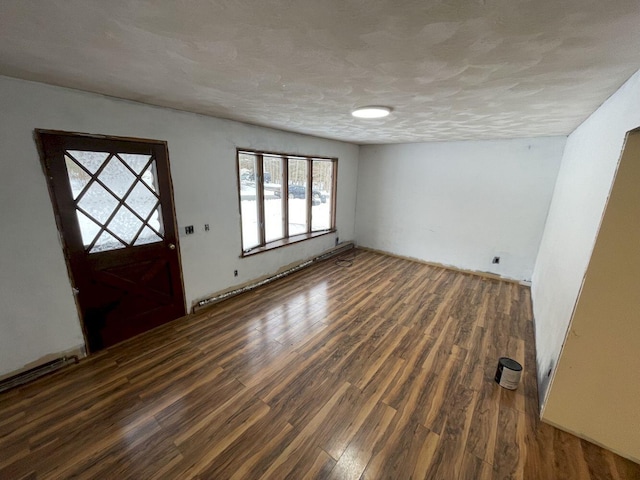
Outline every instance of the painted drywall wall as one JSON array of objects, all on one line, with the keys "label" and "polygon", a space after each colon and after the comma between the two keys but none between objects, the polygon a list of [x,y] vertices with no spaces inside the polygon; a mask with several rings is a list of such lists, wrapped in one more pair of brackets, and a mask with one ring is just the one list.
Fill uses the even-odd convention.
[{"label": "painted drywall wall", "polygon": [[640,363],[638,348],[640,344],[640,297],[637,292],[640,274],[640,129],[628,137],[575,310],[550,389],[544,413],[544,420],[591,440],[635,461],[640,462]]},{"label": "painted drywall wall", "polygon": [[[83,339],[45,181],[33,136],[34,128],[40,128],[166,140],[168,144],[178,226],[195,225],[196,234],[186,236],[181,233],[180,245],[187,305],[198,299],[237,284],[275,272],[284,265],[313,256],[333,246],[337,235],[327,235],[248,258],[239,258],[241,247],[235,159],[236,147],[315,155],[338,157],[337,225],[340,241],[353,240],[358,156],[358,146],[254,126],[35,83],[0,76],[0,144],[2,148],[2,174],[0,178],[0,218],[3,226],[0,258],[0,374],[16,371],[53,353],[66,351],[83,345]],[[211,224],[211,232],[204,233],[204,223]]]},{"label": "painted drywall wall", "polygon": [[626,132],[640,125],[640,72],[637,72],[611,97],[568,137],[532,280],[532,296],[535,321],[537,368],[540,403],[544,406],[550,380],[556,365],[594,244],[597,232],[619,159]]},{"label": "painted drywall wall", "polygon": [[[530,281],[566,137],[544,137],[535,139],[404,144],[361,147],[358,180],[356,237],[359,245],[418,259],[457,267],[468,270],[494,273],[510,279]],[[500,264],[491,263],[495,255],[500,257]]]}]

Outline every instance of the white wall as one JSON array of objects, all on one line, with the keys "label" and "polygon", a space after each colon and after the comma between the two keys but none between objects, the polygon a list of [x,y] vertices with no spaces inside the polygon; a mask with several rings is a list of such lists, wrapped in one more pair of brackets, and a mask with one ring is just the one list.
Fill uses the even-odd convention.
[{"label": "white wall", "polygon": [[568,138],[532,280],[532,294],[535,322],[538,380],[540,400],[543,405],[552,372],[558,359],[573,310],[593,248],[603,211],[617,166],[626,132],[640,125],[640,72],[638,72],[581,125]]},{"label": "white wall", "polygon": [[[241,147],[295,153],[339,157],[337,224],[340,241],[354,240],[354,225],[358,155],[358,147],[354,145],[284,132],[193,114],[134,103],[97,95],[4,77],[0,77],[0,150],[2,170],[0,177],[0,218],[2,226],[2,247],[0,256],[0,375],[18,370],[51,354],[76,348],[84,343],[45,181],[33,136],[34,128],[40,128],[166,140],[168,144],[179,228],[194,224],[197,233],[180,238],[181,253],[187,305],[198,299],[231,286],[277,271],[281,266],[310,257],[333,246],[336,235],[328,235],[243,259],[239,258],[241,248],[235,160],[235,147]],[[213,229],[206,234],[202,226],[208,222]],[[239,277],[234,278],[233,270],[239,270]]]},{"label": "white wall", "polygon": [[[546,137],[546,138],[366,146],[361,147],[358,180],[356,237],[359,245],[418,259],[453,266],[472,271],[491,272],[510,279],[529,280],[532,273],[566,137]],[[493,256],[500,256],[500,264],[492,264]]]}]

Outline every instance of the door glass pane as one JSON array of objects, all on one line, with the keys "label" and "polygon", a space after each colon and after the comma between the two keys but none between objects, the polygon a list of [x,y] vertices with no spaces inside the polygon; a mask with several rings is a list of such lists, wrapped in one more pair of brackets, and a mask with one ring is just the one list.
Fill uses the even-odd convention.
[{"label": "door glass pane", "polygon": [[92,177],[72,159],[69,155],[65,155],[65,162],[74,200],[77,199],[80,193],[90,181]]},{"label": "door glass pane", "polygon": [[[67,151],[65,157],[65,162],[73,196],[76,201],[76,213],[84,245],[88,248],[99,234],[99,238],[90,252],[97,252],[132,245],[139,245],[162,241],[164,234],[155,166],[155,162],[150,155],[126,154],[122,153],[112,154],[101,152]],[[109,230],[101,233],[101,226]]]},{"label": "door glass pane", "polygon": [[126,203],[128,206],[142,217],[146,219],[149,214],[158,204],[158,199],[143,182],[138,182],[127,198]]},{"label": "door glass pane", "polygon": [[123,198],[136,179],[136,178],[126,166],[115,156],[113,156],[98,176],[98,177],[109,189],[115,193],[118,198]]},{"label": "door glass pane", "polygon": [[80,207],[92,217],[96,219],[100,224],[104,224],[117,206],[118,204],[118,200],[102,186],[94,181],[87,191],[80,199],[78,202],[78,206]]},{"label": "door glass pane", "polygon": [[100,231],[100,226],[96,224],[93,220],[89,219],[88,217],[78,210],[76,210],[76,214],[78,219],[83,243],[85,247],[89,246],[93,241]]},{"label": "door glass pane", "polygon": [[142,223],[139,218],[134,215],[127,207],[123,205],[118,210],[113,219],[109,222],[108,226],[109,230],[119,238],[128,244],[132,242],[134,238],[141,229]]},{"label": "door glass pane", "polygon": [[67,154],[93,174],[97,171],[104,162],[110,155],[110,154],[106,152],[102,152],[80,151],[69,150]]},{"label": "door glass pane", "polygon": [[283,199],[281,198],[282,186],[282,167],[283,159],[274,157],[264,157],[263,162],[264,190],[265,230],[266,242],[268,242],[282,238],[284,234],[283,229]]},{"label": "door glass pane", "polygon": [[244,252],[254,247],[259,245],[258,224],[258,204],[256,196],[256,155],[244,153],[239,153],[238,157],[240,177],[240,194],[241,206],[242,228],[242,246]]},{"label": "door glass pane", "polygon": [[159,204],[151,215],[147,224],[149,226],[158,234],[162,237],[164,236],[164,230],[162,222],[161,206]]},{"label": "door glass pane", "polygon": [[332,205],[331,206],[333,178],[333,161],[313,160],[312,164],[313,172],[312,225],[312,231],[318,231],[330,229],[331,225]]},{"label": "door glass pane", "polygon": [[94,253],[111,250],[117,249],[126,247],[125,245],[110,234],[108,232],[104,231],[100,236],[94,246],[90,251],[90,253]]},{"label": "door glass pane", "polygon": [[134,245],[142,245],[157,242],[163,240],[156,233],[147,226],[145,226],[141,233],[134,243]]},{"label": "door glass pane", "polygon": [[136,172],[138,175],[142,170],[148,163],[151,158],[151,155],[129,154],[119,153],[118,155],[122,160],[124,162]]},{"label": "door glass pane", "polygon": [[307,177],[307,161],[298,159],[288,159],[288,201],[289,223],[289,235],[291,236],[307,232],[307,201],[306,203],[307,193],[306,185]]},{"label": "door glass pane", "polygon": [[144,183],[149,187],[151,191],[158,193],[160,191],[157,187],[156,177],[157,177],[155,170],[155,162],[152,162],[147,168],[141,178]]},{"label": "door glass pane", "polygon": [[[147,235],[143,233],[149,230],[145,229],[139,238],[133,243],[136,245],[151,243],[162,240],[164,236],[164,227],[162,223],[162,219],[161,208],[159,202],[159,190],[157,186],[157,176],[155,160],[148,164],[148,165],[141,177],[142,181],[138,181],[133,189],[126,199],[126,204],[141,217],[145,219],[149,216],[147,223],[156,233]],[[140,156],[140,163],[149,161],[150,157],[142,155],[129,155],[119,154],[129,162],[132,157],[134,160]],[[133,165],[129,165],[136,169],[140,166]]]}]

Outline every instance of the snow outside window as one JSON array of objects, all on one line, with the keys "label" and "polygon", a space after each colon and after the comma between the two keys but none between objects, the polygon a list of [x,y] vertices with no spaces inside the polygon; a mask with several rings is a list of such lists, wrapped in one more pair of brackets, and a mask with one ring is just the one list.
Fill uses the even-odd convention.
[{"label": "snow outside window", "polygon": [[295,241],[304,240],[335,229],[335,176],[337,159],[309,157],[243,150],[239,150],[237,157],[243,255],[278,247]]}]

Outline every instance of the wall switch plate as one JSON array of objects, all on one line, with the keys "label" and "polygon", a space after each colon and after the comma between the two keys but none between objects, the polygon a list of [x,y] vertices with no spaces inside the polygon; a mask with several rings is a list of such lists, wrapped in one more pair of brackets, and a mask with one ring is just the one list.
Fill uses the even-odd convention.
[{"label": "wall switch plate", "polygon": [[185,234],[193,234],[194,232],[194,226],[192,225],[185,227]]}]

